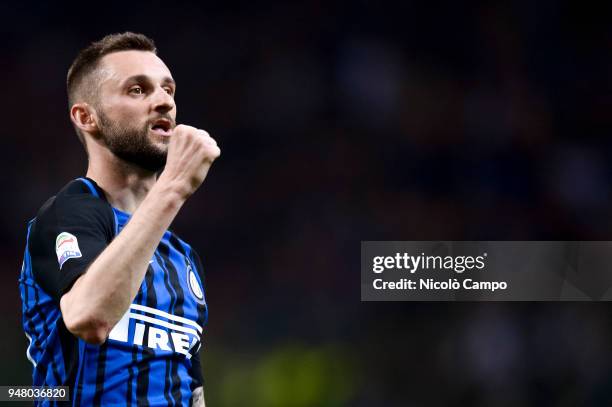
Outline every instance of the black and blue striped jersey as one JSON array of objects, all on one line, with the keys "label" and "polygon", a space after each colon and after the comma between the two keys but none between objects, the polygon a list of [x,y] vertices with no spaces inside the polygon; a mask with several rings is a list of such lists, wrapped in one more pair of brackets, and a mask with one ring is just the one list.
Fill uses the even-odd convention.
[{"label": "black and blue striped jersey", "polygon": [[[141,286],[128,311],[115,326],[103,345],[91,345],[73,335],[65,328],[58,302],[62,296],[129,221],[130,215],[110,206],[102,190],[92,179],[80,178],[69,183],[54,197],[47,201],[28,225],[24,260],[19,281],[22,303],[23,327],[30,343],[26,354],[33,366],[33,384],[40,386],[70,386],[71,405],[97,405],[146,406],[190,405],[193,390],[203,384],[199,354],[203,329],[208,317],[208,309],[205,297],[201,260],[192,248],[170,231],[166,231],[154,253]],[[40,405],[54,404],[43,400]]]}]

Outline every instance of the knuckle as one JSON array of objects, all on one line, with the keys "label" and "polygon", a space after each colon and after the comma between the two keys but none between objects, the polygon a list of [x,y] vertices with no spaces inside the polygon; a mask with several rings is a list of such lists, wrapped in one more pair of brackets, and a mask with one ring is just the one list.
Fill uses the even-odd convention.
[{"label": "knuckle", "polygon": [[190,135],[196,132],[198,130],[193,127],[188,125],[186,125],[180,124],[175,127],[175,131],[177,130],[186,134],[186,135]]}]

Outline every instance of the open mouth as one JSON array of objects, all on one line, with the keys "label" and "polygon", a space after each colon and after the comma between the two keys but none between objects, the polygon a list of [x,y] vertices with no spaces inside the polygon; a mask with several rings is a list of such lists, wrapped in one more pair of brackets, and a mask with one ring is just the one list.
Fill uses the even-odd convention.
[{"label": "open mouth", "polygon": [[163,136],[170,136],[172,133],[172,129],[173,127],[171,121],[170,121],[166,119],[161,119],[154,121],[151,127],[151,131],[157,134],[159,134]]}]

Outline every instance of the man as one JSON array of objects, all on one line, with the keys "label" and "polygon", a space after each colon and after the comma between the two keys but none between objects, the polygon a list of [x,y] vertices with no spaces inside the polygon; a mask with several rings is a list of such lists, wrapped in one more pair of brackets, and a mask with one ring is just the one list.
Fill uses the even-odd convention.
[{"label": "man", "polygon": [[205,131],[185,125],[176,125],[175,83],[168,68],[157,55],[153,42],[142,34],[128,33],[108,35],[80,52],[68,72],[67,85],[71,120],[88,155],[87,175],[69,183],[54,197],[47,201],[29,224],[26,248],[20,280],[24,329],[31,343],[26,354],[33,364],[33,385],[69,386],[72,405],[151,405],[204,405],[203,386],[199,357],[202,328],[208,317],[202,282],[202,266],[196,251],[167,229],[188,197],[203,183],[213,161],[221,154],[217,144]]}]

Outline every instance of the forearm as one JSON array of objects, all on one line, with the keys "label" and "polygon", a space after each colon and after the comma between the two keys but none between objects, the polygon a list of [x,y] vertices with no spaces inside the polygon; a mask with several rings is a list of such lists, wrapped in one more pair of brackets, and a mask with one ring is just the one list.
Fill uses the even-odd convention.
[{"label": "forearm", "polygon": [[89,267],[86,273],[77,280],[69,292],[61,298],[61,309],[66,325],[72,333],[86,340],[90,338],[92,342],[104,341],[108,333],[127,310],[137,293],[144,277],[150,260],[163,235],[186,199],[168,183],[157,182],[143,201],[124,228]]},{"label": "forearm", "polygon": [[104,342],[109,332],[125,313],[139,290],[150,260],[164,233],[186,200],[203,182],[213,161],[220,155],[220,150],[214,140],[205,131],[179,124],[173,131],[168,148],[166,166],[156,183],[123,229],[90,266],[85,274],[78,278],[68,293],[63,296],[60,301],[61,312],[66,326],[70,332],[89,342],[96,343]]}]

